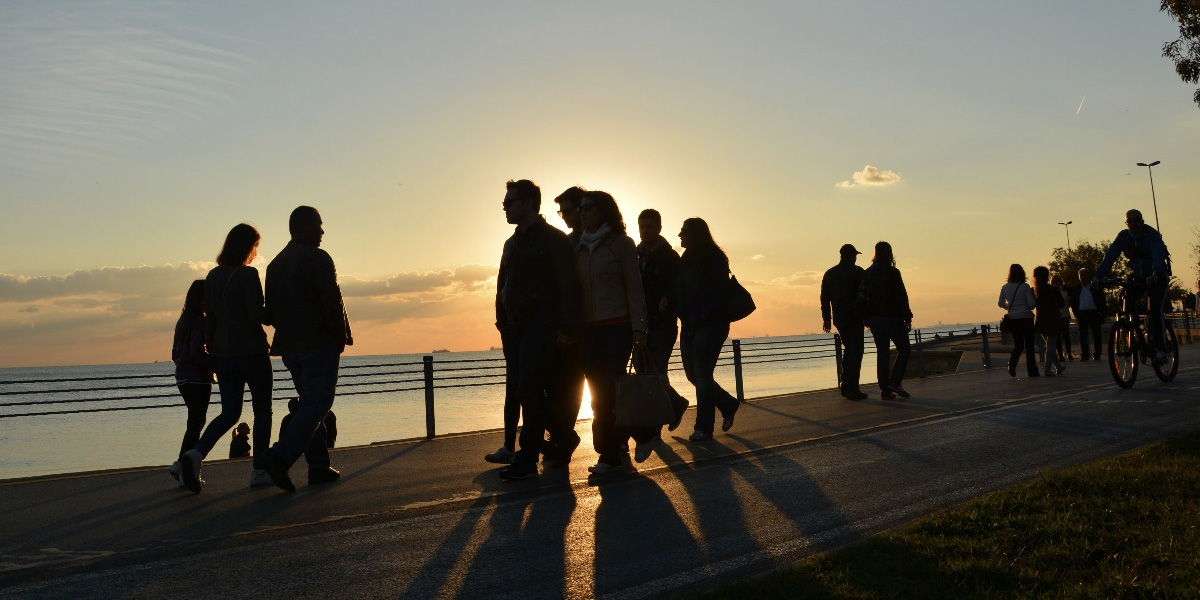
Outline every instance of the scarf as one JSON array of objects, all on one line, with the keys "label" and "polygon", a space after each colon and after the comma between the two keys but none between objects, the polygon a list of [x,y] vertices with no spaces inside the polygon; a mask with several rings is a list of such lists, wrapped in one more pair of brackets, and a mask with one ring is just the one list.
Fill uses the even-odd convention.
[{"label": "scarf", "polygon": [[580,237],[580,243],[588,248],[589,252],[594,252],[600,243],[607,237],[611,230],[608,224],[605,224],[593,232],[583,231]]}]

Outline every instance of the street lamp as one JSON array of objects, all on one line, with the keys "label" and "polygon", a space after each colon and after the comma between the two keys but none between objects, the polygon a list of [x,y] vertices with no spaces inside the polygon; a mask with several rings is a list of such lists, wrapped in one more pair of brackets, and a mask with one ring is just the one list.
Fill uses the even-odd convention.
[{"label": "street lamp", "polygon": [[1071,252],[1069,234],[1069,225],[1074,222],[1070,220],[1066,222],[1058,222],[1059,225],[1063,225],[1066,229],[1067,247],[1068,255]]},{"label": "street lamp", "polygon": [[1152,199],[1156,221],[1156,227],[1161,233],[1161,229],[1158,218],[1152,173],[1152,167],[1158,165],[1161,161],[1156,160],[1150,163],[1137,163],[1137,166],[1147,167],[1149,173],[1152,192]]}]

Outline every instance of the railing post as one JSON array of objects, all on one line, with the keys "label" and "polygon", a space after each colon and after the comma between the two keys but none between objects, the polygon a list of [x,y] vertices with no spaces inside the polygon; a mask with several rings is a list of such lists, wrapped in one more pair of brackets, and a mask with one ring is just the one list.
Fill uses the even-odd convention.
[{"label": "railing post", "polygon": [[840,389],[843,382],[843,352],[840,334],[835,333],[833,337],[835,348],[836,372],[838,388]]},{"label": "railing post", "polygon": [[434,389],[433,380],[433,356],[426,354],[423,358],[423,366],[425,393],[426,423],[426,439],[431,439],[435,437]]},{"label": "railing post", "polygon": [[740,340],[734,339],[732,343],[734,358],[735,381],[736,387],[736,396],[739,403],[744,402],[744,391],[742,371],[741,348]]},{"label": "railing post", "polygon": [[919,377],[925,377],[926,374],[923,357],[923,351],[921,335],[921,331],[918,329],[914,330],[916,342],[918,370]]},{"label": "railing post", "polygon": [[991,369],[990,358],[990,348],[989,344],[990,326],[986,324],[980,325],[980,329],[982,336],[982,362],[985,369]]}]

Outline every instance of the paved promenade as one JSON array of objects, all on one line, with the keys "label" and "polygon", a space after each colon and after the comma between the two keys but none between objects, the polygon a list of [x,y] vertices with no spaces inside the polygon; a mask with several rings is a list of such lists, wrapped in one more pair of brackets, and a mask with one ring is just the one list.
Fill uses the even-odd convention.
[{"label": "paved promenade", "polygon": [[177,488],[162,466],[0,483],[0,596],[51,598],[265,598],[324,595],[382,598],[637,598],[670,595],[774,568],[818,551],[852,543],[922,515],[1032,477],[1045,470],[1120,452],[1200,427],[1200,344],[1182,348],[1182,370],[1174,383],[1160,383],[1146,366],[1133,390],[1117,389],[1103,362],[1072,362],[1062,378],[1012,379],[1002,368],[908,381],[911,400],[848,402],[829,390],[753,400],[740,408],[733,431],[704,443],[687,443],[692,413],[638,472],[589,477],[585,467],[595,463],[587,421],[576,428],[585,439],[569,469],[544,468],[540,478],[506,483],[482,457],[502,441],[498,431],[333,450],[332,462],[344,475],[338,483],[307,487],[302,459],[293,470],[298,492],[248,487],[249,461],[216,461],[205,465],[206,488],[198,495]]}]

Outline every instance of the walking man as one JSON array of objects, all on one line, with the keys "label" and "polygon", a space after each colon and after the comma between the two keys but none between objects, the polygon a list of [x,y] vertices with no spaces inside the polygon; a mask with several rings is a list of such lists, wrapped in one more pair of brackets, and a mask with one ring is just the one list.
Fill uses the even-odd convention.
[{"label": "walking man", "polygon": [[858,314],[855,301],[865,269],[856,265],[857,255],[861,253],[851,244],[844,244],[840,250],[841,261],[825,272],[822,280],[820,298],[824,332],[829,333],[832,325],[837,329],[845,349],[843,358],[840,390],[841,395],[851,400],[861,400],[868,397],[859,388],[861,366],[864,350],[864,334],[863,315]]},{"label": "walking man", "polygon": [[[1074,312],[1079,330],[1079,344],[1081,352],[1081,360],[1099,360],[1101,349],[1101,326],[1105,317],[1105,297],[1102,289],[1098,287],[1093,287],[1093,275],[1091,270],[1085,267],[1078,270],[1080,286],[1069,288],[1070,304]],[[1092,349],[1089,351],[1089,336],[1092,342]]]},{"label": "walking man", "polygon": [[503,206],[507,222],[516,226],[513,235],[505,242],[497,280],[496,325],[501,334],[508,390],[519,400],[523,421],[519,437],[519,448],[512,464],[499,472],[503,479],[536,478],[538,457],[551,449],[544,439],[549,428],[553,439],[565,440],[568,436],[551,417],[550,404],[553,360],[557,347],[575,340],[578,326],[578,301],[576,297],[572,247],[564,233],[548,224],[539,212],[541,201],[540,189],[530,180],[508,181]]},{"label": "walking man", "polygon": [[291,240],[267,267],[265,288],[266,308],[276,331],[270,353],[281,356],[292,377],[300,401],[295,415],[283,430],[277,443],[263,454],[264,468],[275,485],[289,492],[296,489],[289,476],[289,469],[303,452],[308,462],[308,484],[313,485],[337,480],[341,473],[330,467],[326,439],[325,420],[333,404],[341,353],[353,340],[337,279],[335,265],[329,254],[319,248],[323,234],[321,215],[314,207],[300,206],[291,213],[289,221]]}]

